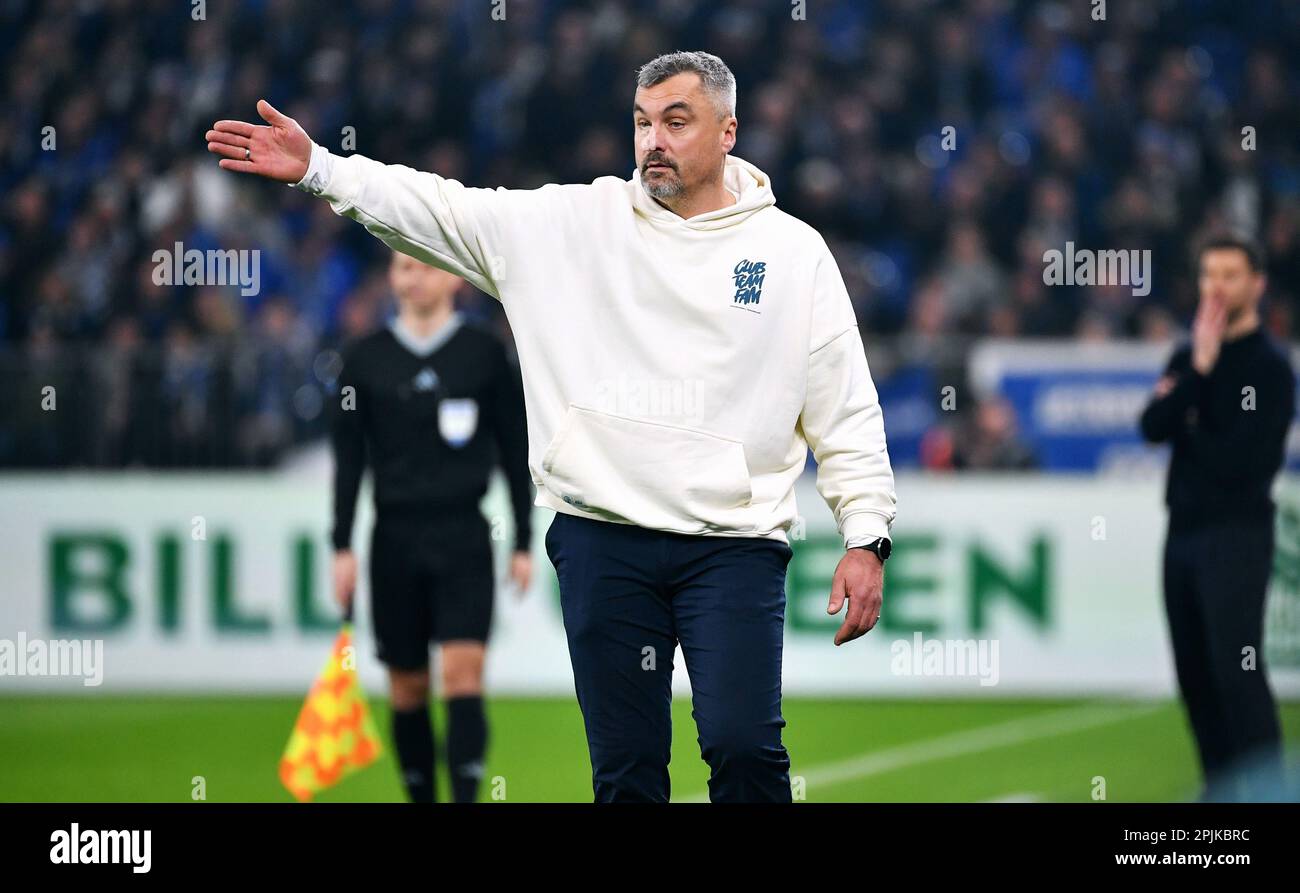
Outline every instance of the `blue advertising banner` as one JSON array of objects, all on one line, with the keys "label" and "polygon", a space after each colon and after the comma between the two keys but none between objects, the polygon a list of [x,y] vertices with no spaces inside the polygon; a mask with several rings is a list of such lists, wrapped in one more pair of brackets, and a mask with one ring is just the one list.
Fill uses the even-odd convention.
[{"label": "blue advertising banner", "polygon": [[[1167,462],[1167,449],[1143,443],[1137,428],[1138,419],[1175,345],[1137,343],[1101,344],[990,340],[972,351],[969,368],[971,382],[981,396],[1000,395],[1011,404],[1017,417],[1021,437],[1037,452],[1043,470],[1081,472],[1145,470]],[[1288,440],[1286,467],[1300,469],[1300,428],[1294,425]]]}]

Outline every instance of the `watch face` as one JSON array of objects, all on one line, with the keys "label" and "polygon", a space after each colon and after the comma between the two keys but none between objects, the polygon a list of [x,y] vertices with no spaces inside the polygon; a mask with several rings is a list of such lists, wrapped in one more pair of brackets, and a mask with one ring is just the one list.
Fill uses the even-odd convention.
[{"label": "watch face", "polygon": [[886,559],[890,557],[892,546],[891,541],[887,538],[882,538],[877,541],[879,552],[878,553],[882,559]]}]

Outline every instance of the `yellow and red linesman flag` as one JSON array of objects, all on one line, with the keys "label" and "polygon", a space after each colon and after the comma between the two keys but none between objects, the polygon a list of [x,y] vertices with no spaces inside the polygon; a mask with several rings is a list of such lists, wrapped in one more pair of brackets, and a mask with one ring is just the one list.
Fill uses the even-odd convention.
[{"label": "yellow and red linesman flag", "polygon": [[309,801],[316,794],[377,759],[381,750],[380,739],[369,711],[356,673],[351,624],[346,622],[340,631],[327,664],[313,685],[303,705],[279,766],[280,779],[287,789],[301,802]]}]

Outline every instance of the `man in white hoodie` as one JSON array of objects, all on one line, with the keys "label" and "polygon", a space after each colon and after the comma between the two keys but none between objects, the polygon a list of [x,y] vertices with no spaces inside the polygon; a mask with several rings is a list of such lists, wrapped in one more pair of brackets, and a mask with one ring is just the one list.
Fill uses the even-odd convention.
[{"label": "man in white hoodie", "polygon": [[881,412],[852,306],[835,262],[817,231],[777,209],[767,175],[730,153],[736,140],[735,79],[720,58],[683,51],[659,57],[639,69],[633,111],[636,170],[629,181],[607,176],[585,185],[549,185],[533,190],[471,188],[431,173],[328,152],[263,100],[257,108],[268,126],[221,120],[205,136],[224,169],[261,175],[318,195],[397,250],[456,273],[501,301],[514,331],[525,389],[530,465],[539,504],[557,512],[545,541],[557,573],[578,698],[585,719],[596,800],[667,800],[672,661],[680,643],[692,685],[694,712],[713,801],[791,800],[788,756],[781,743],[780,674],[789,530],[797,520],[794,488],[810,447],[818,463],[817,486],[834,515],[847,549],[834,574],[828,613],[847,608],[836,646],[867,633],[878,620],[896,501]]}]

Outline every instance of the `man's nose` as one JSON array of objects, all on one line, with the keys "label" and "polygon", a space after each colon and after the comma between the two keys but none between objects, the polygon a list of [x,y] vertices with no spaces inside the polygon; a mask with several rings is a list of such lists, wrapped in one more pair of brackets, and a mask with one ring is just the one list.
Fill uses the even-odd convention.
[{"label": "man's nose", "polygon": [[641,147],[646,153],[663,150],[663,146],[661,138],[662,132],[657,125],[651,124],[641,133]]}]

